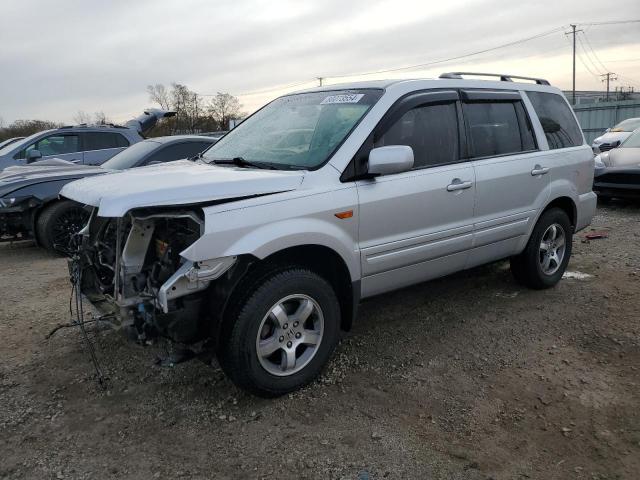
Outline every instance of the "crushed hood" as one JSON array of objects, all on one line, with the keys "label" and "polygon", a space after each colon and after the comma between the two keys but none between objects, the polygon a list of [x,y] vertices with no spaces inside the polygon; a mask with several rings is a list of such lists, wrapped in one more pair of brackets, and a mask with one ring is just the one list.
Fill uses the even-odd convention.
[{"label": "crushed hood", "polygon": [[195,204],[247,196],[260,195],[293,190],[299,187],[303,179],[303,171],[279,171],[217,166],[185,160],[180,160],[160,165],[155,165],[83,179],[69,183],[61,190],[61,195],[81,203],[99,208],[98,215],[105,217],[120,217],[130,210],[136,208]]}]

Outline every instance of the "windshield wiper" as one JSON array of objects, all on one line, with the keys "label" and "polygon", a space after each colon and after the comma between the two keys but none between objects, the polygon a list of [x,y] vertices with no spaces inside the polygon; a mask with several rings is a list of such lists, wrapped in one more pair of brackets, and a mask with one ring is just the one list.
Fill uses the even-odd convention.
[{"label": "windshield wiper", "polygon": [[230,159],[215,159],[211,161],[211,163],[221,165],[225,164],[229,164],[234,165],[240,167],[250,167],[262,169],[270,169],[274,170],[279,169],[272,164],[265,162],[259,162],[249,161],[241,157],[235,157]]}]

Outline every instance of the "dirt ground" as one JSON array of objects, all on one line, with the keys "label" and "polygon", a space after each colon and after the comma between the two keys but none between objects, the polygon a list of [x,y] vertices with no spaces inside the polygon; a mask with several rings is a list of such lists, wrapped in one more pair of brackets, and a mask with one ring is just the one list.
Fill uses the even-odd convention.
[{"label": "dirt ground", "polygon": [[70,289],[64,260],[47,254],[27,242],[0,247],[0,478],[78,479],[259,479],[637,479],[640,473],[640,205],[616,204],[599,210],[591,228],[609,231],[609,238],[585,242],[583,231],[576,236],[569,271],[592,275],[586,278],[568,278],[549,291],[528,291],[513,283],[506,261],[376,298],[363,304],[356,327],[340,346],[322,378],[304,390],[276,400],[257,399],[236,389],[217,368],[195,360],[172,367],[154,366],[154,359],[165,346],[142,347],[128,342],[116,332],[90,329],[100,361],[110,380],[106,391],[100,390],[79,331],[64,329],[47,341],[44,336],[57,324],[67,322]]}]

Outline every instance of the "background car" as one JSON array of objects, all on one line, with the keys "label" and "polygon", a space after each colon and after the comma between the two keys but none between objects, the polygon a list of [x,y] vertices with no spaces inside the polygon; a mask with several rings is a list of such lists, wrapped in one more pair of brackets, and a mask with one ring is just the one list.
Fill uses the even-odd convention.
[{"label": "background car", "polygon": [[1,149],[12,143],[13,143],[24,138],[25,137],[12,137],[14,138],[9,138],[2,141],[0,141],[0,149]]},{"label": "background car", "polygon": [[640,129],[638,129],[622,143],[619,147],[597,155],[595,161],[595,172],[593,189],[601,199],[607,200],[613,197],[640,197]]},{"label": "background car", "polygon": [[0,175],[0,239],[4,241],[34,237],[40,245],[49,250],[64,253],[68,251],[70,239],[84,224],[88,215],[81,205],[71,201],[57,198],[61,188],[68,183],[81,178],[120,170],[193,157],[215,143],[218,139],[193,135],[177,136],[159,137],[139,142],[116,155],[101,166],[80,166],[67,161],[55,159],[36,162],[27,166],[6,168]]},{"label": "background car", "polygon": [[640,118],[629,118],[606,130],[604,134],[599,137],[595,138],[592,144],[592,149],[595,154],[598,154],[612,149],[617,147],[630,136],[632,132],[640,127]]},{"label": "background car", "polygon": [[40,160],[52,158],[62,159],[76,164],[93,165],[100,165],[129,146],[144,139],[144,134],[156,125],[161,118],[174,116],[175,112],[166,110],[154,109],[149,109],[137,118],[130,121],[124,126],[114,125],[83,125],[69,126],[43,131],[9,144],[4,147],[0,148],[0,170],[10,166],[21,166]]}]

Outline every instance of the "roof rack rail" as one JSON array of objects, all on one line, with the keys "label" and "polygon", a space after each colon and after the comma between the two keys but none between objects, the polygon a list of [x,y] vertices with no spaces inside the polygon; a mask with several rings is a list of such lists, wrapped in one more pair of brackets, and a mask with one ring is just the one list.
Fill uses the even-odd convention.
[{"label": "roof rack rail", "polygon": [[440,75],[439,78],[444,79],[463,79],[462,75],[469,76],[480,76],[499,77],[501,81],[509,82],[513,82],[513,79],[528,80],[533,81],[539,85],[550,85],[549,81],[545,79],[538,78],[504,74],[488,73],[466,72],[448,72]]},{"label": "roof rack rail", "polygon": [[93,123],[81,123],[74,125],[65,125],[58,128],[62,129],[83,128],[114,128],[125,129],[130,128],[123,125],[116,124],[112,123],[99,124]]}]

